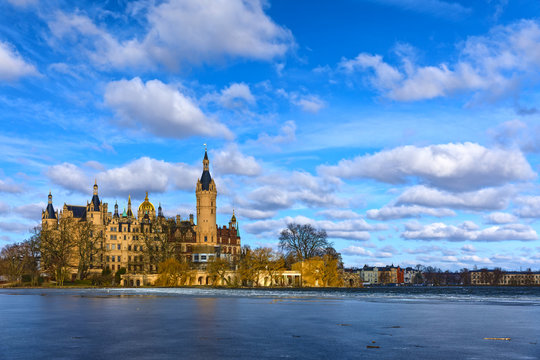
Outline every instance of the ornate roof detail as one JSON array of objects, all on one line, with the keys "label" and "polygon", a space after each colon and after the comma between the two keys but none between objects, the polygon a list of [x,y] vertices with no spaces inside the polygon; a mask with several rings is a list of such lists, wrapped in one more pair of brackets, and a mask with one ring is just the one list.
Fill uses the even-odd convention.
[{"label": "ornate roof detail", "polygon": [[146,192],[145,200],[144,201],[139,207],[139,214],[142,210],[143,213],[146,213],[155,212],[155,208],[148,198],[148,192]]}]

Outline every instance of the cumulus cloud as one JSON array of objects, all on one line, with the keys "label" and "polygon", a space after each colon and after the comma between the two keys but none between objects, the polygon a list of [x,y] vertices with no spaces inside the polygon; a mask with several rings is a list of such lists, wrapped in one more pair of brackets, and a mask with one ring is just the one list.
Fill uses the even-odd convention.
[{"label": "cumulus cloud", "polygon": [[477,189],[482,187],[503,185],[513,181],[530,180],[536,176],[522,153],[516,150],[490,149],[474,143],[452,143],[441,145],[433,145],[425,147],[405,146],[379,152],[372,155],[358,156],[352,160],[344,159],[334,166],[323,165],[318,168],[319,172],[325,175],[347,178],[370,178],[383,182],[394,184],[404,183],[410,178],[415,178],[430,185],[455,191],[463,191]]},{"label": "cumulus cloud", "polygon": [[13,209],[14,213],[15,213],[25,218],[32,220],[40,219],[41,215],[41,211],[45,209],[46,205],[45,203],[41,202],[39,203],[35,203],[18,206]]},{"label": "cumulus cloud", "polygon": [[303,111],[312,113],[316,113],[326,106],[325,102],[317,96],[313,95],[308,95],[306,96],[296,97],[290,100],[292,103],[300,107]]},{"label": "cumulus cloud", "polygon": [[312,113],[316,113],[326,106],[326,102],[322,100],[319,96],[311,94],[302,94],[298,92],[288,92],[283,89],[278,89],[277,94],[287,99],[294,105],[298,106],[303,111]]},{"label": "cumulus cloud", "polygon": [[256,176],[261,172],[261,168],[254,157],[245,155],[241,153],[236,144],[229,144],[220,150],[211,151],[213,160],[212,159],[213,167],[217,174],[232,174],[250,176]]},{"label": "cumulus cloud", "polygon": [[498,210],[506,208],[511,197],[515,194],[515,190],[511,187],[487,188],[475,191],[456,193],[447,192],[420,185],[408,188],[399,196],[396,202],[398,204],[416,204],[424,207],[441,208],[466,209],[471,210]]},{"label": "cumulus cloud", "polygon": [[32,225],[10,221],[11,222],[0,222],[0,230],[13,233],[24,233],[28,231],[32,228]]},{"label": "cumulus cloud", "polygon": [[270,60],[283,55],[294,45],[294,38],[289,30],[276,24],[264,12],[265,1],[255,0],[170,0],[148,6],[144,23],[147,24],[146,33],[141,39],[134,38],[125,40],[119,40],[84,15],[59,13],[49,23],[50,31],[58,38],[70,38],[77,42],[77,36],[84,36],[92,59],[99,65],[120,68],[127,66],[138,66],[153,67],[159,63],[173,69],[186,62],[196,64],[237,57],[260,60]]},{"label": "cumulus cloud", "polygon": [[518,219],[517,218],[517,217],[512,214],[501,212],[494,212],[496,213],[491,213],[484,216],[486,223],[491,224],[501,224],[516,223]]},{"label": "cumulus cloud", "polygon": [[461,247],[462,252],[472,253],[476,252],[476,248],[471,244],[466,244]]},{"label": "cumulus cloud", "polygon": [[162,193],[170,189],[193,190],[201,171],[199,167],[195,167],[182,163],[171,163],[147,157],[142,157],[127,164],[121,167],[113,168],[97,174],[97,178],[103,189],[105,194],[130,194],[142,195],[145,191]]},{"label": "cumulus cloud", "polygon": [[515,211],[516,215],[523,218],[540,218],[540,196],[524,196],[518,197],[515,201],[518,207]]},{"label": "cumulus cloud", "polygon": [[401,65],[392,65],[384,61],[380,55],[361,53],[354,59],[342,59],[339,67],[350,73],[357,70],[373,72],[368,78],[373,87],[389,98],[399,101],[413,101],[447,96],[462,92],[475,93],[482,98],[493,100],[515,92],[521,85],[538,81],[537,73],[540,68],[540,54],[538,50],[540,42],[540,26],[536,20],[523,20],[506,26],[496,26],[485,36],[472,36],[459,45],[460,51],[456,62],[422,66],[415,63],[414,59],[407,55],[399,54]]},{"label": "cumulus cloud", "polygon": [[327,220],[316,220],[302,216],[286,217],[276,220],[262,220],[253,222],[244,226],[244,230],[249,233],[258,236],[278,236],[281,230],[285,228],[287,224],[292,222],[302,224],[310,224],[316,228],[320,228],[326,230],[329,238],[336,238],[348,240],[363,241],[369,240],[370,236],[370,231],[376,231],[385,230],[387,226],[381,225],[374,225],[367,223],[364,219],[348,220],[335,222]]},{"label": "cumulus cloud", "polygon": [[228,87],[223,89],[219,97],[219,103],[223,106],[230,109],[241,107],[245,104],[251,105],[256,103],[256,101],[248,85],[244,83],[233,83]]},{"label": "cumulus cloud", "polygon": [[[182,163],[171,163],[147,157],[142,157],[119,167],[113,168],[94,174],[97,179],[101,195],[126,195],[131,194],[141,197],[145,191],[161,193],[171,189],[193,190],[201,171],[199,167],[195,167]],[[52,181],[66,189],[87,194],[92,192],[93,179],[75,164],[66,163],[57,165],[52,166],[45,172]]]},{"label": "cumulus cloud", "polygon": [[193,100],[174,87],[163,83],[158,80],[151,80],[144,83],[137,77],[131,80],[123,80],[110,82],[107,86],[104,97],[107,105],[113,109],[123,124],[136,128],[140,127],[159,136],[174,138],[186,138],[194,135],[232,138],[232,134],[226,126],[213,119],[206,116]]},{"label": "cumulus cloud", "polygon": [[11,193],[18,193],[22,192],[22,187],[19,185],[12,183],[14,182],[9,179],[5,179],[5,180],[0,179],[0,192]]},{"label": "cumulus cloud", "polygon": [[309,207],[345,207],[348,201],[337,196],[333,186],[324,182],[324,180],[302,171],[293,171],[291,172],[272,172],[256,178],[250,183],[258,185],[250,191],[244,191],[243,196],[235,199],[236,204],[245,209],[268,211],[276,211],[290,208],[296,205],[305,205]]},{"label": "cumulus cloud", "polygon": [[368,218],[376,220],[389,220],[406,218],[417,217],[423,216],[423,215],[439,217],[455,216],[457,214],[455,212],[449,209],[438,209],[430,208],[422,206],[415,205],[409,206],[402,205],[400,206],[386,206],[380,209],[371,209],[366,212]]},{"label": "cumulus cloud", "polygon": [[368,250],[363,247],[352,245],[340,250],[340,253],[344,255],[355,256],[363,256],[372,257],[374,253]]},{"label": "cumulus cloud", "polygon": [[533,241],[539,239],[536,232],[531,226],[520,224],[508,224],[500,226],[494,226],[482,229],[470,221],[467,221],[459,225],[449,225],[442,223],[434,223],[426,225],[414,224],[408,224],[405,231],[400,235],[405,239],[426,240],[470,241],[478,241],[491,242],[512,240],[525,241]]},{"label": "cumulus cloud", "polygon": [[34,65],[30,64],[23,59],[19,53],[15,50],[13,46],[6,42],[0,42],[0,81],[13,81],[25,76],[31,76],[40,75]]},{"label": "cumulus cloud", "polygon": [[278,134],[272,136],[266,133],[261,133],[255,141],[248,142],[253,145],[260,145],[273,148],[280,149],[283,144],[291,143],[296,140],[296,125],[294,121],[286,121],[281,127]]},{"label": "cumulus cloud", "polygon": [[65,162],[61,164],[51,166],[46,172],[47,177],[54,183],[61,186],[66,189],[83,193],[88,193],[91,189],[91,178],[84,173],[80,168],[73,164]]}]

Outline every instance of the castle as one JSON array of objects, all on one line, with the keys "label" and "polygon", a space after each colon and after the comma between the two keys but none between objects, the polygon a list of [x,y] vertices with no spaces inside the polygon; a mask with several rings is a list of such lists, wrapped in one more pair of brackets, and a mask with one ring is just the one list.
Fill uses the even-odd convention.
[{"label": "castle", "polygon": [[[42,227],[58,232],[61,222],[73,223],[71,237],[78,237],[77,231],[86,224],[91,230],[91,236],[99,240],[95,243],[98,250],[92,256],[89,266],[91,272],[95,273],[107,268],[114,272],[124,268],[128,274],[153,273],[157,272],[157,257],[148,260],[146,249],[154,247],[150,241],[155,241],[155,248],[158,252],[164,245],[157,240],[163,232],[167,232],[165,241],[175,258],[201,268],[209,261],[216,258],[228,259],[232,264],[239,259],[241,246],[239,229],[234,212],[227,227],[216,225],[217,191],[216,185],[210,173],[208,155],[205,148],[202,174],[196,185],[196,222],[192,213],[184,221],[179,214],[174,218],[166,219],[160,203],[156,212],[154,205],[149,201],[148,191],[144,200],[139,206],[135,214],[132,208],[131,196],[128,197],[127,209],[120,214],[116,202],[113,213],[109,212],[108,204],[101,201],[98,192],[97,180],[93,187],[92,200],[85,205],[72,205],[64,204],[60,212],[53,207],[52,194],[49,192],[47,208],[42,211]],[[72,257],[70,274],[73,279],[77,273],[78,261],[77,256]]]}]

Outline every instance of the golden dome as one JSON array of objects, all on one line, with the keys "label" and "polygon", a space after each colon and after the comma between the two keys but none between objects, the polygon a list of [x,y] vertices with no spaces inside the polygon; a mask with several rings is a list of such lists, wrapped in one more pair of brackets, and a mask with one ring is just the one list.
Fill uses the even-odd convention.
[{"label": "golden dome", "polygon": [[143,214],[153,212],[155,212],[155,209],[153,205],[148,199],[148,192],[146,192],[145,200],[144,201],[139,207],[139,212],[141,212],[141,210]]}]

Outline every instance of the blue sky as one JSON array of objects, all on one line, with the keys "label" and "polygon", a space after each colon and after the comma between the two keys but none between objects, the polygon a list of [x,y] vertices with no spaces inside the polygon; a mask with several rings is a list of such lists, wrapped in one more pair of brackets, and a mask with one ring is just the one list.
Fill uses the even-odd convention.
[{"label": "blue sky", "polygon": [[112,206],[116,200],[123,209],[130,193],[137,207],[148,190],[153,204],[161,203],[167,216],[195,213],[194,184],[202,171],[203,143],[208,144],[212,172],[218,187],[218,221],[226,225],[234,208],[239,219],[243,243],[253,246],[276,246],[279,232],[290,221],[310,223],[325,230],[348,266],[398,264],[405,266],[424,264],[454,270],[466,267],[540,268],[540,188],[538,182],[540,135],[538,100],[540,96],[540,3],[533,1],[354,0],[332,1],[185,0],[72,2],[68,1],[7,0],[0,3],[0,120],[0,246],[27,238],[29,229],[38,223],[50,189],[56,209],[67,204],[83,204],[90,199],[94,179],[98,179],[101,197]]}]

